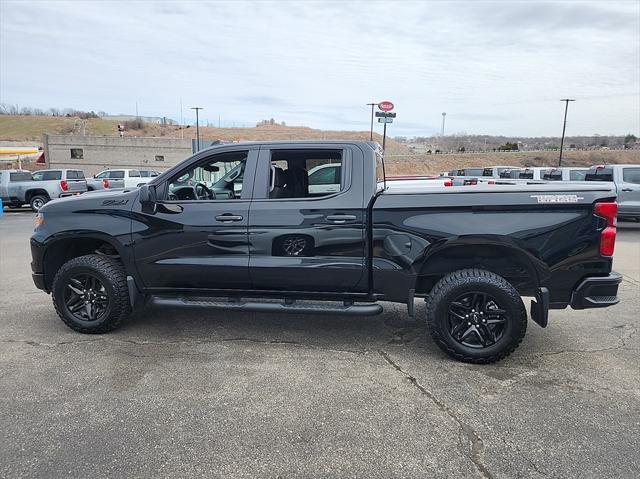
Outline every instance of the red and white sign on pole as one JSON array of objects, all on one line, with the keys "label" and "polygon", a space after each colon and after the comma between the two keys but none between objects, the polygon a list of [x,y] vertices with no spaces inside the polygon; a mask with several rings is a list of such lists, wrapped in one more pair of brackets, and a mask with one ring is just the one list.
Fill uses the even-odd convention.
[{"label": "red and white sign on pole", "polygon": [[383,101],[378,104],[378,108],[382,111],[390,111],[394,109],[394,105],[392,102],[388,101]]}]

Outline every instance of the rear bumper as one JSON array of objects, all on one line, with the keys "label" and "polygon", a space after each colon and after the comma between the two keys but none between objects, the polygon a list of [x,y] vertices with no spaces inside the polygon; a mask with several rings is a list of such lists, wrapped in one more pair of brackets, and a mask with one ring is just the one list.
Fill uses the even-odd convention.
[{"label": "rear bumper", "polygon": [[598,277],[589,277],[584,279],[572,293],[571,302],[571,307],[574,309],[598,308],[611,306],[616,304],[620,301],[617,295],[618,287],[622,280],[622,276],[615,272],[611,272],[608,276]]},{"label": "rear bumper", "polygon": [[87,191],[78,191],[76,192],[64,192],[59,195],[59,198],[62,198],[72,196],[78,196],[86,192]]}]

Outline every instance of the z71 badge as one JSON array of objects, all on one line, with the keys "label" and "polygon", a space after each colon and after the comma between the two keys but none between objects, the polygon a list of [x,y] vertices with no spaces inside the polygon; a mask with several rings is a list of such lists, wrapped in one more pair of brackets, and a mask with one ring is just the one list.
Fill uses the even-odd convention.
[{"label": "z71 badge", "polygon": [[553,194],[547,195],[531,195],[532,198],[536,198],[538,203],[578,203],[578,201],[585,198],[572,194],[559,195]]},{"label": "z71 badge", "polygon": [[101,205],[102,206],[120,206],[125,205],[127,204],[129,200],[127,199],[125,200],[104,200]]}]

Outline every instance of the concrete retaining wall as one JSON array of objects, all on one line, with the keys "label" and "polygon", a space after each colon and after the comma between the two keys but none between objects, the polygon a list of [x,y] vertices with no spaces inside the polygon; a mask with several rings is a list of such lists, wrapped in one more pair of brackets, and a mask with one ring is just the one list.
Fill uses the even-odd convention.
[{"label": "concrete retaining wall", "polygon": [[147,169],[161,171],[173,166],[191,155],[191,140],[187,139],[116,137],[83,136],[67,135],[54,135],[44,134],[43,141],[46,163],[46,168],[75,168],[83,170],[86,176],[91,176],[105,169],[114,168],[124,168]]}]

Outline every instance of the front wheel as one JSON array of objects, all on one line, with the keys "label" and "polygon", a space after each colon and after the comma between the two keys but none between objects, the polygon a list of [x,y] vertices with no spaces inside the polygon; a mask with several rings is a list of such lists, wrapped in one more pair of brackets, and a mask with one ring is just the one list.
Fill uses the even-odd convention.
[{"label": "front wheel", "polygon": [[92,254],[71,259],[59,269],[54,279],[52,290],[53,301],[56,311],[65,324],[78,332],[93,334],[106,333],[118,327],[128,317],[130,310],[130,305],[125,271],[121,263],[116,259],[97,254]]},{"label": "front wheel", "polygon": [[484,270],[468,269],[454,272],[441,279],[434,287],[427,299],[427,323],[432,337],[440,348],[449,355],[460,361],[479,364],[496,362],[511,354],[518,346],[525,335],[527,324],[527,312],[518,291],[507,281],[499,275]]},{"label": "front wheel", "polygon": [[49,200],[46,196],[42,195],[36,195],[31,198],[30,202],[30,206],[31,208],[34,212],[38,212]]}]

